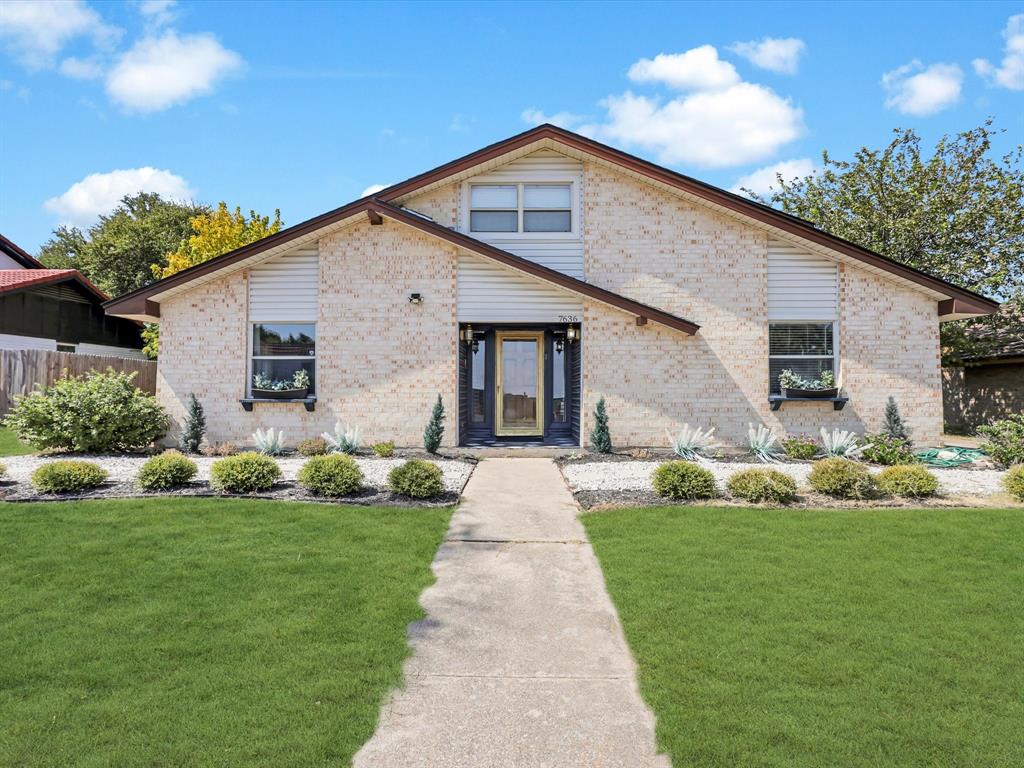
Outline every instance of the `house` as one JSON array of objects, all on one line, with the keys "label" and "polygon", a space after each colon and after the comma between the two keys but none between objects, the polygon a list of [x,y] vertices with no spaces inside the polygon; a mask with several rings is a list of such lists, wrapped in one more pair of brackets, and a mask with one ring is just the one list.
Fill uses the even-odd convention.
[{"label": "house", "polygon": [[101,304],[110,298],[97,288],[78,271],[71,269],[49,269],[4,236],[0,234],[0,349],[35,349],[144,359],[140,325],[134,321],[107,315]]},{"label": "house", "polygon": [[[919,441],[932,442],[943,432],[938,323],[994,312],[999,304],[823,232],[809,223],[552,125],[544,124],[106,303],[109,314],[162,324],[157,396],[180,426],[189,392],[205,405],[210,439],[247,442],[255,427],[280,427],[294,443],[341,422],[361,427],[365,440],[418,446],[434,399],[440,394],[449,412],[446,446],[507,443],[586,444],[596,401],[605,398],[615,445],[660,445],[683,424],[715,426],[722,442],[744,444],[749,424],[765,423],[778,432],[815,433],[821,426],[873,431],[881,425],[886,397],[894,395]],[[788,368],[812,375],[831,369],[842,390],[831,400],[785,400],[779,393],[778,374]],[[288,400],[270,399],[268,379],[294,390]],[[299,369],[309,374],[307,389],[286,384]]]}]

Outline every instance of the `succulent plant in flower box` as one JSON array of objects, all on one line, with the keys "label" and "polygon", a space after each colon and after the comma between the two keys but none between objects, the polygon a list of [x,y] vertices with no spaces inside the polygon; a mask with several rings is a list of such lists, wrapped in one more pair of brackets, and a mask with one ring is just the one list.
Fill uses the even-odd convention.
[{"label": "succulent plant in flower box", "polygon": [[779,383],[781,391],[783,397],[800,397],[823,398],[836,397],[838,393],[834,372],[828,370],[822,371],[817,379],[807,379],[789,369],[781,371],[779,378]]},{"label": "succulent plant in flower box", "polygon": [[252,391],[254,397],[272,399],[301,399],[306,398],[311,381],[309,375],[304,369],[299,369],[293,375],[291,379],[273,379],[266,375],[261,373],[254,374],[252,380]]}]

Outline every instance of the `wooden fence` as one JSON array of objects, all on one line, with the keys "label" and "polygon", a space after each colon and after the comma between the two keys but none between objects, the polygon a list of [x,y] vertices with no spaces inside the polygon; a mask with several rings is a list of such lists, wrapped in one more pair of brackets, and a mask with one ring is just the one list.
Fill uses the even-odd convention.
[{"label": "wooden fence", "polygon": [[22,350],[0,349],[0,416],[5,415],[13,404],[14,395],[30,393],[37,383],[42,386],[47,386],[63,376],[65,370],[72,376],[81,375],[93,370],[102,372],[112,367],[117,372],[139,372],[134,383],[144,391],[155,395],[157,362],[110,356],[99,356],[42,350]]}]

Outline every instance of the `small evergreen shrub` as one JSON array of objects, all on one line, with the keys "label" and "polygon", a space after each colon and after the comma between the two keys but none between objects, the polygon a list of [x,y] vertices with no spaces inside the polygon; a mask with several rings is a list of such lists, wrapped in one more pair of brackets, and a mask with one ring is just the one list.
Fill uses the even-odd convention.
[{"label": "small evergreen shrub", "polygon": [[424,444],[425,450],[429,453],[436,454],[441,444],[444,432],[444,427],[445,411],[440,393],[433,407],[431,417],[424,433]]},{"label": "small evergreen shrub", "polygon": [[15,405],[6,418],[6,425],[23,441],[39,449],[55,449],[88,453],[119,452],[142,448],[157,440],[165,433],[168,423],[167,416],[154,397],[137,388],[134,383],[136,373],[118,373],[111,369],[106,373],[92,372],[83,377],[65,377],[28,395],[15,397]]},{"label": "small evergreen shrub", "polygon": [[813,458],[820,453],[821,449],[820,445],[812,437],[800,435],[791,437],[784,440],[782,446],[788,458],[800,460],[808,460]]},{"label": "small evergreen shrub", "polygon": [[886,432],[870,435],[865,438],[867,444],[861,455],[865,460],[884,465],[903,465],[916,463],[917,459],[912,449],[912,445],[907,439],[894,436]]},{"label": "small evergreen shrub", "polygon": [[734,473],[727,482],[727,488],[732,496],[754,503],[786,503],[792,501],[796,496],[796,482],[792,477],[776,470],[752,468]]},{"label": "small evergreen shrub", "polygon": [[374,444],[372,447],[374,454],[382,458],[388,458],[394,455],[395,444],[391,441],[387,441]]},{"label": "small evergreen shrub", "polygon": [[870,495],[875,487],[874,481],[865,466],[852,460],[837,457],[819,460],[813,464],[808,480],[811,487],[817,491],[837,498],[854,499],[863,499]]},{"label": "small evergreen shrub", "polygon": [[300,454],[307,457],[320,456],[328,453],[328,446],[326,441],[320,437],[302,440],[297,446],[297,449]]},{"label": "small evergreen shrub", "polygon": [[998,464],[1005,467],[1009,467],[1018,464],[1024,464],[1024,413],[1016,413],[1003,420],[994,421],[990,425],[977,427],[977,432],[988,440],[980,447]]},{"label": "small evergreen shrub", "polygon": [[653,477],[653,485],[656,492],[662,496],[678,500],[709,499],[718,495],[713,472],[690,462],[677,460],[662,463],[655,471]]},{"label": "small evergreen shrub", "polygon": [[922,498],[932,496],[938,491],[939,484],[935,475],[923,466],[915,464],[890,466],[880,472],[876,479],[878,487],[883,493],[894,496],[910,498]]},{"label": "small evergreen shrub", "polygon": [[281,475],[281,471],[275,460],[268,456],[257,452],[244,452],[218,460],[211,465],[211,486],[218,491],[236,493],[246,493],[269,490]]},{"label": "small evergreen shrub", "polygon": [[206,423],[203,409],[194,393],[189,393],[188,408],[183,430],[182,441],[182,449],[188,453],[198,453],[206,431]]},{"label": "small evergreen shrub", "polygon": [[317,495],[336,497],[355,493],[362,487],[363,473],[351,456],[339,453],[324,455],[315,455],[308,460],[300,470],[297,477],[299,485]]},{"label": "small evergreen shrub", "polygon": [[196,476],[198,469],[196,463],[179,452],[174,450],[167,450],[163,454],[153,457],[145,462],[138,472],[136,480],[137,484],[144,489],[149,491],[166,490],[186,484]]},{"label": "small evergreen shrub", "polygon": [[31,483],[38,491],[46,493],[61,493],[78,491],[99,487],[107,479],[107,473],[97,463],[77,460],[57,460],[40,466],[31,476]]},{"label": "small evergreen shrub", "polygon": [[910,444],[910,429],[904,424],[894,397],[891,394],[888,398],[884,413],[884,417],[883,434],[895,440],[901,440],[906,443]]},{"label": "small evergreen shrub", "polygon": [[1009,495],[1018,501],[1024,502],[1024,465],[1020,465],[1012,468],[1008,471],[1003,480],[1003,484]]},{"label": "small evergreen shrub", "polygon": [[602,396],[597,402],[594,413],[594,426],[590,434],[590,445],[593,451],[606,454],[612,452],[612,442],[608,422],[608,417],[606,407],[605,400]]},{"label": "small evergreen shrub", "polygon": [[391,470],[388,477],[388,485],[391,491],[397,494],[414,498],[430,498],[440,494],[444,491],[443,474],[437,465],[427,461],[416,459],[412,459]]}]

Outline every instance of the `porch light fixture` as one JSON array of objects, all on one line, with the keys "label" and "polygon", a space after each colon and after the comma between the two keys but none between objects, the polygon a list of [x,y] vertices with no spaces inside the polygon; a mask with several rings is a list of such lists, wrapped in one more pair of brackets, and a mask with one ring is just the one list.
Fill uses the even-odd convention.
[{"label": "porch light fixture", "polygon": [[465,325],[460,332],[460,340],[470,345],[473,353],[476,353],[479,349],[479,341],[476,339],[475,334],[471,325]]},{"label": "porch light fixture", "polygon": [[572,343],[579,340],[579,330],[578,326],[573,325],[569,325],[566,330],[566,340],[570,343]]},{"label": "porch light fixture", "polygon": [[564,351],[565,341],[564,336],[559,334],[554,336],[554,347],[556,352],[560,354]]},{"label": "porch light fixture", "polygon": [[408,300],[412,304],[421,304],[423,300],[421,293],[411,293]]}]

